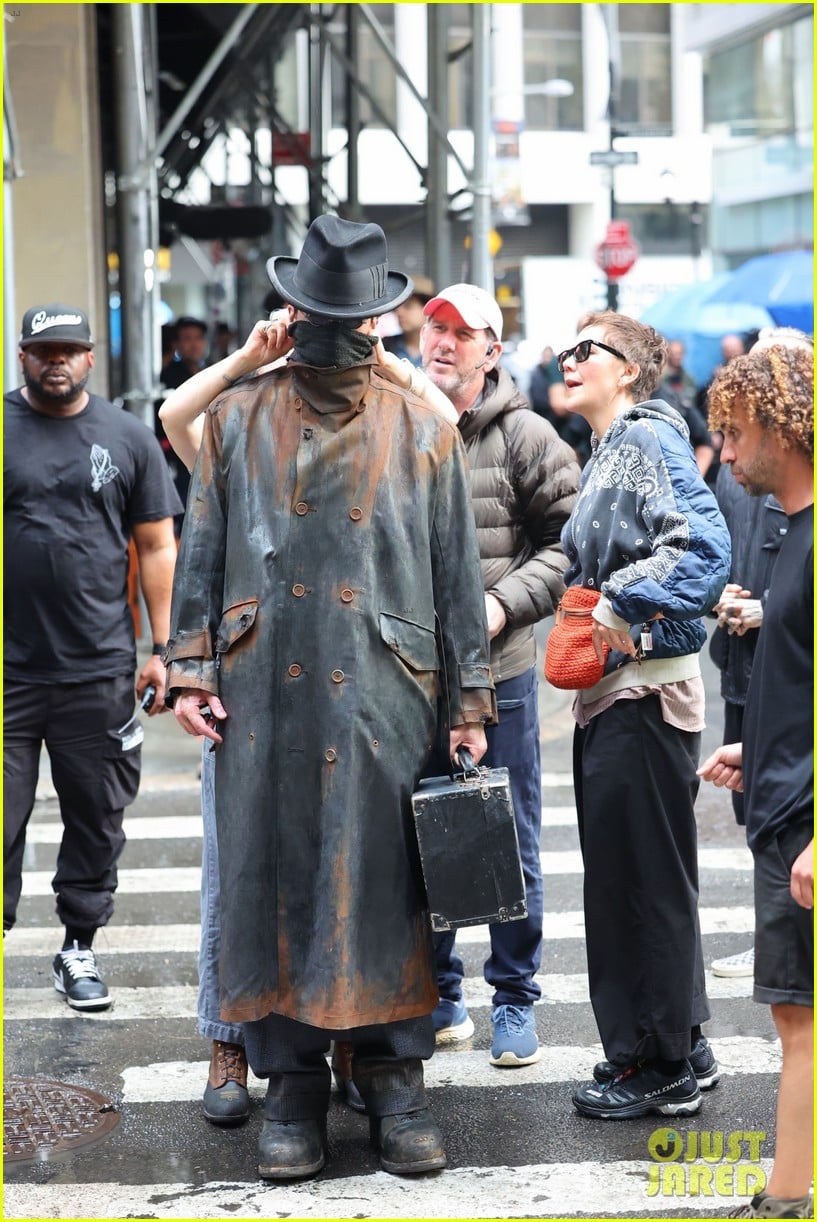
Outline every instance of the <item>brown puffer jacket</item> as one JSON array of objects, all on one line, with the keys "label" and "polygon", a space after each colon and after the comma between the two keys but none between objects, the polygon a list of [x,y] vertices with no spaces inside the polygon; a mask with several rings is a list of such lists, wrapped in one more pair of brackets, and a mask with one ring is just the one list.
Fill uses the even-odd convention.
[{"label": "brown puffer jacket", "polygon": [[484,588],[501,602],[507,614],[507,626],[491,641],[491,664],[495,683],[517,676],[537,662],[533,625],[554,612],[564,588],[562,576],[567,563],[560,544],[560,533],[574,505],[580,474],[573,449],[560,439],[551,425],[534,413],[506,370],[499,368],[487,374],[484,395],[477,405],[462,415],[459,424],[468,457],[472,501],[477,529]]}]

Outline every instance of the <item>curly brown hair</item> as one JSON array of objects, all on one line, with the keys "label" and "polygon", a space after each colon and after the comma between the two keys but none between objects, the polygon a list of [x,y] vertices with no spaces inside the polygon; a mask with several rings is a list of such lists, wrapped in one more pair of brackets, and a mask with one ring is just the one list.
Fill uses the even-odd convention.
[{"label": "curly brown hair", "polygon": [[631,363],[638,365],[640,372],[629,388],[635,402],[642,402],[652,396],[660,383],[667,355],[668,347],[666,339],[651,327],[628,316],[608,310],[599,312],[590,312],[579,318],[578,327],[580,332],[586,328],[596,326],[603,328],[605,340],[622,351]]},{"label": "curly brown hair", "polygon": [[783,446],[800,450],[813,461],[814,403],[813,390],[813,352],[803,347],[788,347],[781,344],[739,356],[717,371],[708,394],[708,421],[710,430],[725,431],[731,427],[735,408],[739,408],[749,419],[778,434]]}]

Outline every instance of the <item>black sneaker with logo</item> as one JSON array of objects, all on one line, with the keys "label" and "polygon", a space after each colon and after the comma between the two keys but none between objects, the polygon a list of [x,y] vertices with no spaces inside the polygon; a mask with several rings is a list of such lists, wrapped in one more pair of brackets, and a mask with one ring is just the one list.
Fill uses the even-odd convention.
[{"label": "black sneaker with logo", "polygon": [[608,1082],[601,1084],[593,1082],[575,1089],[572,1096],[573,1104],[580,1113],[589,1117],[605,1119],[623,1119],[643,1116],[652,1113],[673,1116],[685,1116],[695,1114],[701,1106],[700,1090],[689,1062],[685,1061],[678,1072],[668,1075],[655,1067],[654,1063],[644,1063],[626,1070]]},{"label": "black sneaker with logo", "polygon": [[[700,1090],[704,1091],[714,1088],[719,1082],[719,1068],[711,1047],[705,1036],[701,1035],[696,1042],[689,1059]],[[599,1062],[594,1066],[593,1075],[596,1082],[602,1084],[612,1081],[615,1077],[623,1072],[623,1067],[616,1067],[610,1062],[605,1060]]]},{"label": "black sneaker with logo", "polygon": [[57,992],[64,995],[69,1006],[77,1010],[88,1011],[107,1009],[113,1002],[106,986],[99,973],[94,952],[91,948],[74,941],[70,948],[61,950],[54,958],[52,967],[54,984]]}]

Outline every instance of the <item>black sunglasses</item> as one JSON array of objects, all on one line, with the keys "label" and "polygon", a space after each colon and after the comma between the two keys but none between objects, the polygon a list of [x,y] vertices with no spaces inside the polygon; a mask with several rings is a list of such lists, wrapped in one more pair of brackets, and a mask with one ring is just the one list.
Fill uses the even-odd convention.
[{"label": "black sunglasses", "polygon": [[573,357],[576,364],[580,364],[588,360],[591,353],[591,346],[598,347],[626,362],[628,358],[618,350],[602,342],[591,339],[584,339],[571,348],[562,351],[557,358],[558,371],[563,372],[565,363],[569,358]]}]

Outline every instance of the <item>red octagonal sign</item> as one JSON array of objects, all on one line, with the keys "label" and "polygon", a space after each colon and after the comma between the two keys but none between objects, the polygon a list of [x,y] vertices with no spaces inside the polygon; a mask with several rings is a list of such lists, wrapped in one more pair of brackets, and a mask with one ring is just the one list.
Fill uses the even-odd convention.
[{"label": "red octagonal sign", "polygon": [[605,273],[610,280],[622,277],[632,269],[640,254],[640,247],[633,238],[628,221],[612,221],[608,223],[604,240],[596,246],[594,254],[596,263]]}]

